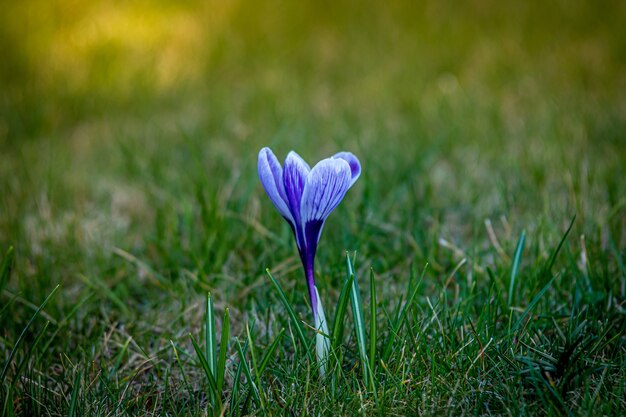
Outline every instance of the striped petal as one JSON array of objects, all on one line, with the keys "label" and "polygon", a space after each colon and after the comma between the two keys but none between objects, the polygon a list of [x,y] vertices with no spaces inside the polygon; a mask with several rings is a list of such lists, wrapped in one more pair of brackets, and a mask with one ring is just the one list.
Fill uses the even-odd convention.
[{"label": "striped petal", "polygon": [[300,226],[300,210],[301,200],[307,176],[309,175],[310,169],[309,165],[294,151],[290,151],[285,160],[283,172],[283,180],[284,188],[289,209],[293,216],[297,226]]},{"label": "striped petal", "polygon": [[354,184],[359,177],[361,172],[361,164],[356,156],[349,152],[340,152],[336,154],[331,158],[337,158],[345,160],[349,164],[351,171],[351,179],[350,188]]},{"label": "striped petal", "polygon": [[265,147],[260,150],[258,157],[258,172],[259,178],[267,194],[274,205],[284,218],[288,220],[295,227],[294,219],[289,209],[283,179],[283,170],[275,155],[269,148]]},{"label": "striped petal", "polygon": [[301,216],[302,228],[308,250],[315,250],[325,220],[341,201],[350,187],[352,178],[352,172],[348,162],[341,158],[329,158],[321,161],[311,170],[305,182],[301,204]]}]

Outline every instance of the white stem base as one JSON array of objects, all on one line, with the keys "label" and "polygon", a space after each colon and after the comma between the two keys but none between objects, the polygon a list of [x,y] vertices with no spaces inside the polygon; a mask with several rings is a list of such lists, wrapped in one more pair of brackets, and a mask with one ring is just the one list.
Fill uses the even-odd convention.
[{"label": "white stem base", "polygon": [[315,327],[317,331],[316,336],[316,350],[317,358],[321,375],[324,376],[325,372],[325,367],[328,354],[330,347],[330,343],[329,339],[330,335],[327,322],[326,320],[319,293],[316,287],[314,287],[316,292],[317,304],[316,308],[317,314],[314,315]]}]

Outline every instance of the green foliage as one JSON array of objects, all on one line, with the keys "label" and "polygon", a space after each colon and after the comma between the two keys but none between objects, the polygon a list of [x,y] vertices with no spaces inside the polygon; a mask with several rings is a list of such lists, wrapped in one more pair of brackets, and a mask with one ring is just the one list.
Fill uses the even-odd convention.
[{"label": "green foliage", "polygon": [[346,254],[347,268],[347,276],[352,277],[351,281],[352,283],[350,287],[350,299],[352,307],[352,315],[353,319],[357,345],[359,353],[363,376],[364,386],[369,387],[370,370],[368,369],[369,361],[367,351],[366,331],[363,313],[363,308],[357,278],[349,254]]},{"label": "green foliage", "polygon": [[[0,15],[0,396],[1,415],[327,415],[625,415],[626,381],[626,252],[625,39],[625,2],[454,2],[450,1],[334,2],[330,5],[285,1],[81,2],[35,0],[4,3]],[[256,155],[261,146],[270,146],[281,156],[293,148],[312,162],[342,149],[356,153],[363,164],[363,176],[328,220],[317,256],[317,285],[330,322],[330,352],[325,377],[321,377],[313,349],[315,334],[292,232],[265,197],[256,175]],[[358,261],[347,269],[341,253],[358,251]]]}]

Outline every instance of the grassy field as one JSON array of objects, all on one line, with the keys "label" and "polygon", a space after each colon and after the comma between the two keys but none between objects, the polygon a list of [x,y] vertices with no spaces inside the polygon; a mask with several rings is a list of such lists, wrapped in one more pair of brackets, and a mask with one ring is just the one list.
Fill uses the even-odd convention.
[{"label": "grassy field", "polygon": [[[31,0],[0,5],[0,406],[2,416],[232,415],[626,415],[626,7],[624,2],[411,2],[288,2],[284,1],[88,2]],[[257,153],[269,145],[281,160],[293,148],[311,163],[345,149],[361,159],[362,176],[326,223],[317,257],[316,278],[331,327],[340,322],[328,372],[322,377],[313,356],[314,333],[304,277],[291,231],[267,198],[257,178]],[[350,282],[345,253],[350,250],[362,302],[339,303],[342,287]],[[269,268],[287,297],[284,303],[265,270]],[[353,325],[360,310],[365,325]]]}]

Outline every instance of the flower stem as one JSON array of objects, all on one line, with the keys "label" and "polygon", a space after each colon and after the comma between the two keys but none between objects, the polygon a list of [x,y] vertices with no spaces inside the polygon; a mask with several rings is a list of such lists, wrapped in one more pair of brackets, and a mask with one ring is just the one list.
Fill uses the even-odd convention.
[{"label": "flower stem", "polygon": [[314,261],[313,257],[309,256],[305,256],[305,258],[303,261],[303,265],[305,273],[309,295],[314,321],[317,320],[318,314],[317,307],[318,303],[316,290],[315,289],[314,266]]},{"label": "flower stem", "polygon": [[321,375],[325,375],[325,364],[330,345],[328,337],[329,331],[319,294],[315,284],[314,275],[314,254],[308,254],[302,257],[309,294],[316,332],[316,348],[317,358]]}]

